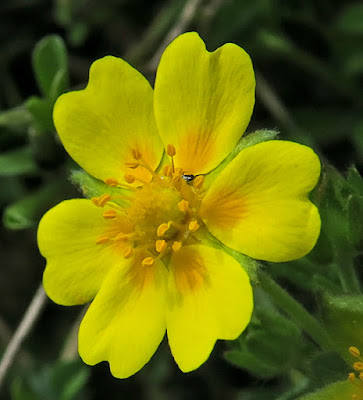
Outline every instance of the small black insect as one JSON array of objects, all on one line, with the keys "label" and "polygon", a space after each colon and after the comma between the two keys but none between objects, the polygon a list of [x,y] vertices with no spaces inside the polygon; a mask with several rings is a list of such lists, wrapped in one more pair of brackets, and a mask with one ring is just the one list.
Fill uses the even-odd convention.
[{"label": "small black insect", "polygon": [[194,180],[196,176],[191,174],[183,174],[182,177],[186,182],[190,182]]}]

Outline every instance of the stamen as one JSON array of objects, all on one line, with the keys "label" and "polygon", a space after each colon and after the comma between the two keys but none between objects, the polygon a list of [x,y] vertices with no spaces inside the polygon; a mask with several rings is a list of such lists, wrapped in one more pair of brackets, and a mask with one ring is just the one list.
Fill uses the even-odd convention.
[{"label": "stamen", "polygon": [[111,209],[112,210],[106,210],[103,214],[103,218],[108,219],[112,219],[116,217],[116,211]]},{"label": "stamen", "polygon": [[183,199],[183,200],[180,201],[177,205],[179,210],[183,212],[187,212],[189,208],[189,202]]},{"label": "stamen", "polygon": [[173,251],[176,252],[180,250],[182,245],[183,244],[179,241],[175,241],[172,246]]},{"label": "stamen", "polygon": [[104,207],[107,203],[109,200],[110,202],[111,196],[108,194],[104,194],[99,197],[99,207]]},{"label": "stamen", "polygon": [[129,247],[126,247],[124,251],[123,256],[125,259],[129,258],[133,253],[133,248],[131,246],[127,246]]},{"label": "stamen", "polygon": [[158,237],[162,237],[168,230],[170,228],[170,224],[168,223],[162,223],[162,225],[161,223],[157,229],[157,235]]},{"label": "stamen", "polygon": [[358,348],[354,346],[350,346],[352,347],[349,347],[349,351],[351,354],[353,356],[357,358],[361,357],[360,356],[360,352]]},{"label": "stamen", "polygon": [[152,257],[147,257],[143,259],[142,262],[142,266],[152,266],[154,263],[154,258]]},{"label": "stamen", "polygon": [[359,371],[363,371],[363,362],[357,361],[359,362],[355,362],[353,365],[354,370]]},{"label": "stamen", "polygon": [[110,238],[106,235],[104,235],[100,236],[96,241],[96,244],[102,244],[108,242]]},{"label": "stamen", "polygon": [[117,234],[114,239],[116,241],[127,241],[129,236],[128,235],[121,232]]},{"label": "stamen", "polygon": [[167,244],[165,240],[157,240],[155,244],[156,251],[160,253],[164,251],[167,247]]},{"label": "stamen", "polygon": [[105,183],[110,186],[117,186],[119,185],[119,181],[115,178],[106,178],[105,180],[104,178],[104,183]]},{"label": "stamen", "polygon": [[197,221],[195,220],[193,220],[189,222],[188,229],[192,232],[194,232],[198,230],[200,226],[199,225]]},{"label": "stamen", "polygon": [[130,184],[134,183],[135,181],[135,176],[131,174],[126,174],[124,177],[125,181]]},{"label": "stamen", "polygon": [[132,154],[135,159],[136,160],[137,160],[141,159],[141,155],[139,151],[135,148],[132,149]]},{"label": "stamen", "polygon": [[166,153],[167,151],[168,156],[172,157],[176,155],[176,150],[174,145],[170,144],[168,144],[166,148]]},{"label": "stamen", "polygon": [[163,172],[164,176],[169,177],[171,177],[173,173],[172,167],[169,165],[165,165],[163,168]]},{"label": "stamen", "polygon": [[193,182],[193,185],[195,189],[201,189],[203,185],[204,181],[204,176],[200,175],[196,177]]},{"label": "stamen", "polygon": [[137,169],[135,168],[139,167],[140,164],[137,162],[125,162],[125,166],[132,169]]}]

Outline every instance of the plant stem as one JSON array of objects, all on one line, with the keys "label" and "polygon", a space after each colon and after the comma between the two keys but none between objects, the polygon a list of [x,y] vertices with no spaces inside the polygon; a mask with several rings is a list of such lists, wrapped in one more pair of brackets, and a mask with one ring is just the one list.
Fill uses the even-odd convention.
[{"label": "plant stem", "polygon": [[0,364],[0,388],[1,388],[7,373],[20,349],[23,342],[28,335],[32,329],[35,323],[46,303],[47,298],[43,288],[42,283],[37,290],[17,329],[11,339],[5,351]]},{"label": "plant stem", "polygon": [[263,272],[260,271],[258,276],[261,287],[272,298],[276,305],[277,305],[289,315],[312,339],[324,349],[328,350],[332,349],[332,344],[329,335],[323,326],[299,303],[287,292],[282,288],[269,276]]}]

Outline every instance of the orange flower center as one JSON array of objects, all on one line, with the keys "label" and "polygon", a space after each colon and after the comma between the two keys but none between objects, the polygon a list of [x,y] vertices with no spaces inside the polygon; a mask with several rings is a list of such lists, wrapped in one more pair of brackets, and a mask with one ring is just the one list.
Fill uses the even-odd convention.
[{"label": "orange flower center", "polygon": [[[151,174],[152,178],[150,182],[142,181],[131,174],[125,175],[126,185],[113,178],[106,179],[105,183],[111,186],[130,189],[130,196],[112,196],[105,194],[92,200],[96,206],[105,208],[103,219],[114,220],[116,225],[120,224],[120,229],[113,227],[111,236],[106,233],[97,239],[96,244],[106,245],[115,241],[120,243],[125,258],[130,258],[138,251],[142,251],[145,255],[141,263],[144,267],[153,265],[156,260],[171,252],[178,252],[183,245],[197,242],[195,234],[203,224],[198,215],[198,211],[202,196],[203,176],[185,175],[182,168],[175,168],[173,158],[176,152],[174,145],[168,145],[166,151],[171,160],[170,164],[165,165],[160,173],[155,173],[144,161],[142,155],[138,150],[134,149],[132,153],[134,161],[126,163],[128,168],[136,168],[141,167],[147,169]],[[126,218],[134,229],[124,232],[120,223],[120,217]],[[121,199],[127,202],[128,206],[122,207],[117,204],[117,199]],[[140,183],[139,187],[131,186],[135,183]]]}]

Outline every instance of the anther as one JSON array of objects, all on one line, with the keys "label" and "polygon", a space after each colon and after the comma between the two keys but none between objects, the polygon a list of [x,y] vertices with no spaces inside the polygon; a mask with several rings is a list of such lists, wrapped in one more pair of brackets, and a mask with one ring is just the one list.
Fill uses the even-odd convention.
[{"label": "anther", "polygon": [[172,168],[170,165],[165,165],[163,168],[163,172],[164,176],[169,177],[171,177],[173,173]]},{"label": "anther", "polygon": [[165,240],[157,240],[155,244],[156,251],[160,253],[164,251],[167,247],[167,244]]},{"label": "anther", "polygon": [[125,181],[130,184],[134,183],[135,181],[135,176],[131,174],[126,174],[124,177]]},{"label": "anther", "polygon": [[104,180],[104,184],[105,183],[110,186],[118,186],[119,184],[118,180],[114,178],[107,178]]},{"label": "anther", "polygon": [[183,212],[189,211],[188,210],[189,206],[189,202],[183,199],[183,200],[180,201],[177,205],[179,210]]},{"label": "anther", "polygon": [[354,346],[350,346],[352,347],[349,347],[349,351],[351,354],[353,356],[357,358],[361,357],[360,356],[360,352],[358,348]]},{"label": "anther", "polygon": [[355,381],[356,377],[354,373],[349,373],[348,376],[348,381],[353,383]]},{"label": "anther", "polygon": [[109,241],[109,237],[107,235],[103,235],[101,236],[96,240],[96,244],[101,244],[105,243]]},{"label": "anther", "polygon": [[168,144],[166,148],[166,153],[167,151],[168,156],[172,157],[176,155],[176,150],[174,145],[170,144]]},{"label": "anther", "polygon": [[128,237],[129,236],[121,232],[117,234],[115,238],[115,241],[127,241]]},{"label": "anther", "polygon": [[176,252],[180,250],[182,245],[182,243],[178,241],[175,241],[172,246],[173,251]]},{"label": "anther", "polygon": [[136,169],[140,164],[137,162],[125,162],[125,166],[132,169]]},{"label": "anther", "polygon": [[109,194],[104,194],[99,197],[99,207],[104,207],[107,203],[108,202],[110,201],[111,197]]},{"label": "anther", "polygon": [[123,256],[125,259],[129,258],[133,253],[133,248],[131,246],[127,246],[129,247],[126,247],[124,251]]},{"label": "anther", "polygon": [[363,362],[357,361],[359,362],[355,362],[353,365],[354,370],[359,371],[363,371]]},{"label": "anther", "polygon": [[168,230],[170,228],[170,224],[168,223],[162,223],[162,225],[161,223],[157,229],[157,235],[158,237],[162,237]]},{"label": "anther", "polygon": [[109,210],[104,211],[103,216],[103,218],[108,219],[112,219],[116,217],[116,211],[111,209]]},{"label": "anther", "polygon": [[204,180],[204,176],[200,175],[196,177],[193,182],[193,185],[195,189],[201,189],[202,185],[203,187]]},{"label": "anther", "polygon": [[142,262],[142,266],[152,266],[154,263],[154,258],[152,257],[147,257],[143,259]]},{"label": "anther", "polygon": [[139,151],[135,148],[132,149],[132,154],[135,160],[137,160],[141,159],[141,155]]},{"label": "anther", "polygon": [[189,222],[188,229],[192,232],[194,232],[198,230],[200,226],[199,225],[197,221],[195,220],[193,220]]}]

